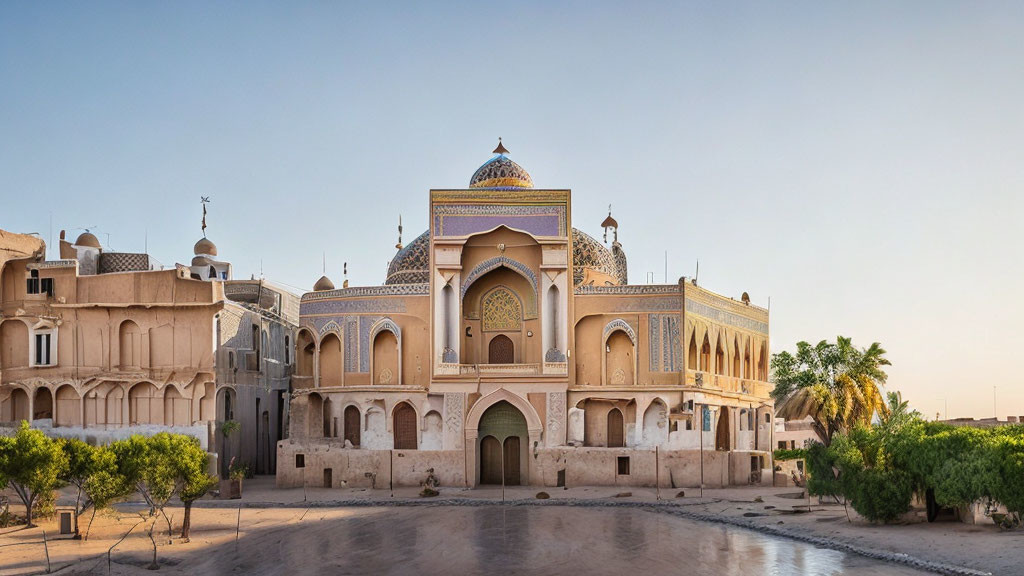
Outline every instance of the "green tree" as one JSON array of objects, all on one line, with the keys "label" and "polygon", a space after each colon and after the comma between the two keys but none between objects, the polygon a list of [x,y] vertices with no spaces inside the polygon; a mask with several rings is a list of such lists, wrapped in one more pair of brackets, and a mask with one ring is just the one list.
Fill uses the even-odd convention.
[{"label": "green tree", "polygon": [[0,478],[5,478],[9,487],[19,496],[26,509],[26,520],[29,527],[33,527],[33,507],[41,495],[51,493],[62,485],[61,478],[68,465],[68,458],[60,443],[44,435],[41,431],[32,429],[23,421],[15,436],[0,443]]},{"label": "green tree", "polygon": [[773,355],[771,363],[774,386],[773,395],[777,405],[776,416],[788,419],[800,419],[811,415],[815,430],[826,446],[830,445],[834,434],[850,429],[858,423],[869,424],[874,413],[884,414],[889,410],[880,388],[888,378],[883,367],[890,365],[879,343],[874,343],[866,349],[856,348],[850,338],[839,336],[834,344],[824,340],[813,346],[806,342],[798,342],[795,355],[787,351]]},{"label": "green tree", "polygon": [[124,474],[125,467],[118,459],[118,453],[113,447],[98,447],[93,451],[91,469],[82,486],[83,490],[92,504],[92,513],[83,539],[87,540],[97,511],[107,508],[113,503],[131,494],[135,488],[134,482]]},{"label": "green tree", "polygon": [[67,457],[68,464],[61,474],[61,480],[76,487],[75,522],[74,527],[76,538],[80,536],[78,518],[82,514],[93,504],[83,488],[92,471],[93,463],[93,455],[95,448],[79,439],[73,438],[61,441],[62,448]]},{"label": "green tree", "polygon": [[184,516],[182,526],[181,538],[186,540],[190,539],[191,515],[192,505],[197,500],[205,495],[218,481],[217,477],[207,473],[208,463],[207,454],[201,447],[196,439],[189,437],[182,437],[177,454],[177,468],[181,487],[179,495],[184,507]]}]

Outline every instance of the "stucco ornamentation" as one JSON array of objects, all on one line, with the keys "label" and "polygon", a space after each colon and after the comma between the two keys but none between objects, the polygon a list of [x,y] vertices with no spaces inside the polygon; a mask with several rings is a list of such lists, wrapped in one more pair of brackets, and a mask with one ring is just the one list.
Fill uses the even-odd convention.
[{"label": "stucco ornamentation", "polygon": [[489,292],[482,300],[482,330],[487,331],[517,331],[521,329],[522,319],[522,308],[518,299],[511,291],[504,287],[498,287]]}]

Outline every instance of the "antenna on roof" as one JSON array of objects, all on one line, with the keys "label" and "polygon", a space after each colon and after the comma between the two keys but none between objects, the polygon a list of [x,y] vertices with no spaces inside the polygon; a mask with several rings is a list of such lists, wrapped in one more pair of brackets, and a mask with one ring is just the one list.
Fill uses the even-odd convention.
[{"label": "antenna on roof", "polygon": [[698,280],[699,274],[699,259],[697,259],[696,264],[696,270],[693,282],[696,286]]},{"label": "antenna on roof", "polygon": [[207,237],[205,231],[207,227],[206,220],[207,211],[206,204],[210,202],[209,197],[201,196],[201,203],[203,211],[202,222],[201,229],[202,227],[203,238]]}]

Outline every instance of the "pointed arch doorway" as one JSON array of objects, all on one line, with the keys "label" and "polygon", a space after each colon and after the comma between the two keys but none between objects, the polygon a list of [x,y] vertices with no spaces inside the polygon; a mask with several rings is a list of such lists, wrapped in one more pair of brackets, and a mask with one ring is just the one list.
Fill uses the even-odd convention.
[{"label": "pointed arch doorway", "polygon": [[479,444],[480,484],[502,484],[503,480],[505,485],[520,485],[522,481],[522,463],[526,456],[523,451],[529,437],[526,420],[522,413],[508,401],[501,401],[488,408],[481,417],[479,430],[481,439]]}]

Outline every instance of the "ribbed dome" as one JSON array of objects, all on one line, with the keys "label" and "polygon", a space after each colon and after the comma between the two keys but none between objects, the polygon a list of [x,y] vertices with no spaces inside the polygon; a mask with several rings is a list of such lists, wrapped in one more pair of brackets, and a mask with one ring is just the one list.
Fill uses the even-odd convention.
[{"label": "ribbed dome", "polygon": [[469,183],[469,188],[501,188],[505,187],[532,188],[533,184],[532,178],[526,170],[503,154],[498,154],[475,171]]},{"label": "ribbed dome", "polygon": [[194,255],[202,255],[217,256],[217,246],[211,241],[204,237],[197,242],[194,246]]},{"label": "ribbed dome", "polygon": [[573,257],[573,276],[574,284],[578,285],[583,282],[586,268],[612,277],[620,284],[627,284],[624,252],[621,259],[621,266],[615,254],[591,236],[573,227],[572,231]]},{"label": "ribbed dome", "polygon": [[332,281],[326,276],[322,276],[313,286],[314,291],[321,291],[334,290],[335,287]]},{"label": "ribbed dome", "polygon": [[429,231],[423,233],[399,251],[392,260],[388,268],[385,284],[406,284],[425,283],[429,281]]},{"label": "ribbed dome", "polygon": [[84,232],[76,239],[75,245],[79,246],[83,246],[95,248],[99,249],[101,246],[96,236],[89,232]]}]

